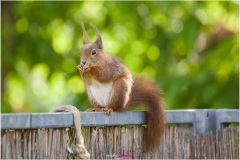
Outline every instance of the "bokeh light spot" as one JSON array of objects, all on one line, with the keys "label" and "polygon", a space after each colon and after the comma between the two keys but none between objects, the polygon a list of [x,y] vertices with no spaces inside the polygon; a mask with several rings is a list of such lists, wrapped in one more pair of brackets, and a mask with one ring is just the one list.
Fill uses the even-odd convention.
[{"label": "bokeh light spot", "polygon": [[73,77],[69,79],[68,84],[69,89],[73,92],[76,93],[84,93],[85,91],[85,87],[83,82],[80,78],[79,76],[73,76]]},{"label": "bokeh light spot", "polygon": [[15,26],[16,30],[20,33],[22,33],[28,30],[29,26],[29,23],[27,19],[25,18],[20,18],[22,19],[18,20]]},{"label": "bokeh light spot", "polygon": [[74,60],[70,58],[66,58],[63,62],[62,66],[65,72],[69,73],[73,73],[76,69],[76,65],[77,65],[75,61]]},{"label": "bokeh light spot", "polygon": [[69,24],[64,24],[63,20],[57,19],[52,23],[51,28],[52,33],[53,31],[52,38],[52,44],[53,48],[57,53],[61,54],[65,54],[71,50],[72,48],[72,40],[74,32],[72,26],[68,25]]},{"label": "bokeh light spot", "polygon": [[153,45],[153,46],[150,47],[147,52],[147,56],[150,60],[155,61],[159,58],[160,52],[159,48],[158,47]]},{"label": "bokeh light spot", "polygon": [[143,70],[143,71],[147,76],[149,79],[155,79],[156,77],[156,71],[153,67],[147,66],[149,67],[145,67]]}]

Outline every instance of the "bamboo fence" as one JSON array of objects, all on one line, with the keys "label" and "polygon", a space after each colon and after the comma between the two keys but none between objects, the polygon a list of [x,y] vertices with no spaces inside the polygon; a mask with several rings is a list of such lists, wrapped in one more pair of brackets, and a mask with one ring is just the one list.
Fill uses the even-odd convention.
[{"label": "bamboo fence", "polygon": [[[212,131],[201,135],[192,135],[194,134],[179,131],[174,127],[168,127],[163,140],[158,150],[147,153],[144,152],[144,139],[146,128],[142,126],[127,127],[121,126],[109,126],[107,127],[83,127],[85,143],[87,149],[91,155],[91,159],[112,159],[117,158],[140,159],[144,158],[147,159],[239,159],[239,127],[229,128],[222,128],[219,132],[213,133]],[[74,158],[71,153],[71,146],[75,138],[75,136],[73,128],[43,128],[39,129],[11,130],[1,130],[1,158],[4,159],[70,159]]]}]

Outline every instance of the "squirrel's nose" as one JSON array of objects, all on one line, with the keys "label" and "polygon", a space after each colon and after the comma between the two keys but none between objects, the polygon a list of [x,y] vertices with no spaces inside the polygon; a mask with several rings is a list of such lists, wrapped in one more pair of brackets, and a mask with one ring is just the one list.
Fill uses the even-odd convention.
[{"label": "squirrel's nose", "polygon": [[86,63],[86,61],[82,61],[82,64],[85,65]]}]

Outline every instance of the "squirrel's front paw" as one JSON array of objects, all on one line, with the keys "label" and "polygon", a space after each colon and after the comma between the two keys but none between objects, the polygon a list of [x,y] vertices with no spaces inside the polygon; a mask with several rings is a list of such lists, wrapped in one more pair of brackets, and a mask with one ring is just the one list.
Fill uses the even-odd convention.
[{"label": "squirrel's front paw", "polygon": [[85,64],[85,65],[80,64],[76,67],[80,72],[82,76],[85,72],[86,72],[90,70],[90,65]]},{"label": "squirrel's front paw", "polygon": [[82,73],[84,70],[83,71],[83,67],[80,63],[79,65],[75,67]]}]

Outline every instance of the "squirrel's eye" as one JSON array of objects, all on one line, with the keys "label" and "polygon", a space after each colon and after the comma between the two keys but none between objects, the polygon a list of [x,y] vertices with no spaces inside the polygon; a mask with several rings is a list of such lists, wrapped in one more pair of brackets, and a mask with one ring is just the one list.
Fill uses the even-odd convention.
[{"label": "squirrel's eye", "polygon": [[95,55],[96,54],[96,50],[94,50],[96,49],[92,50],[92,55]]}]

